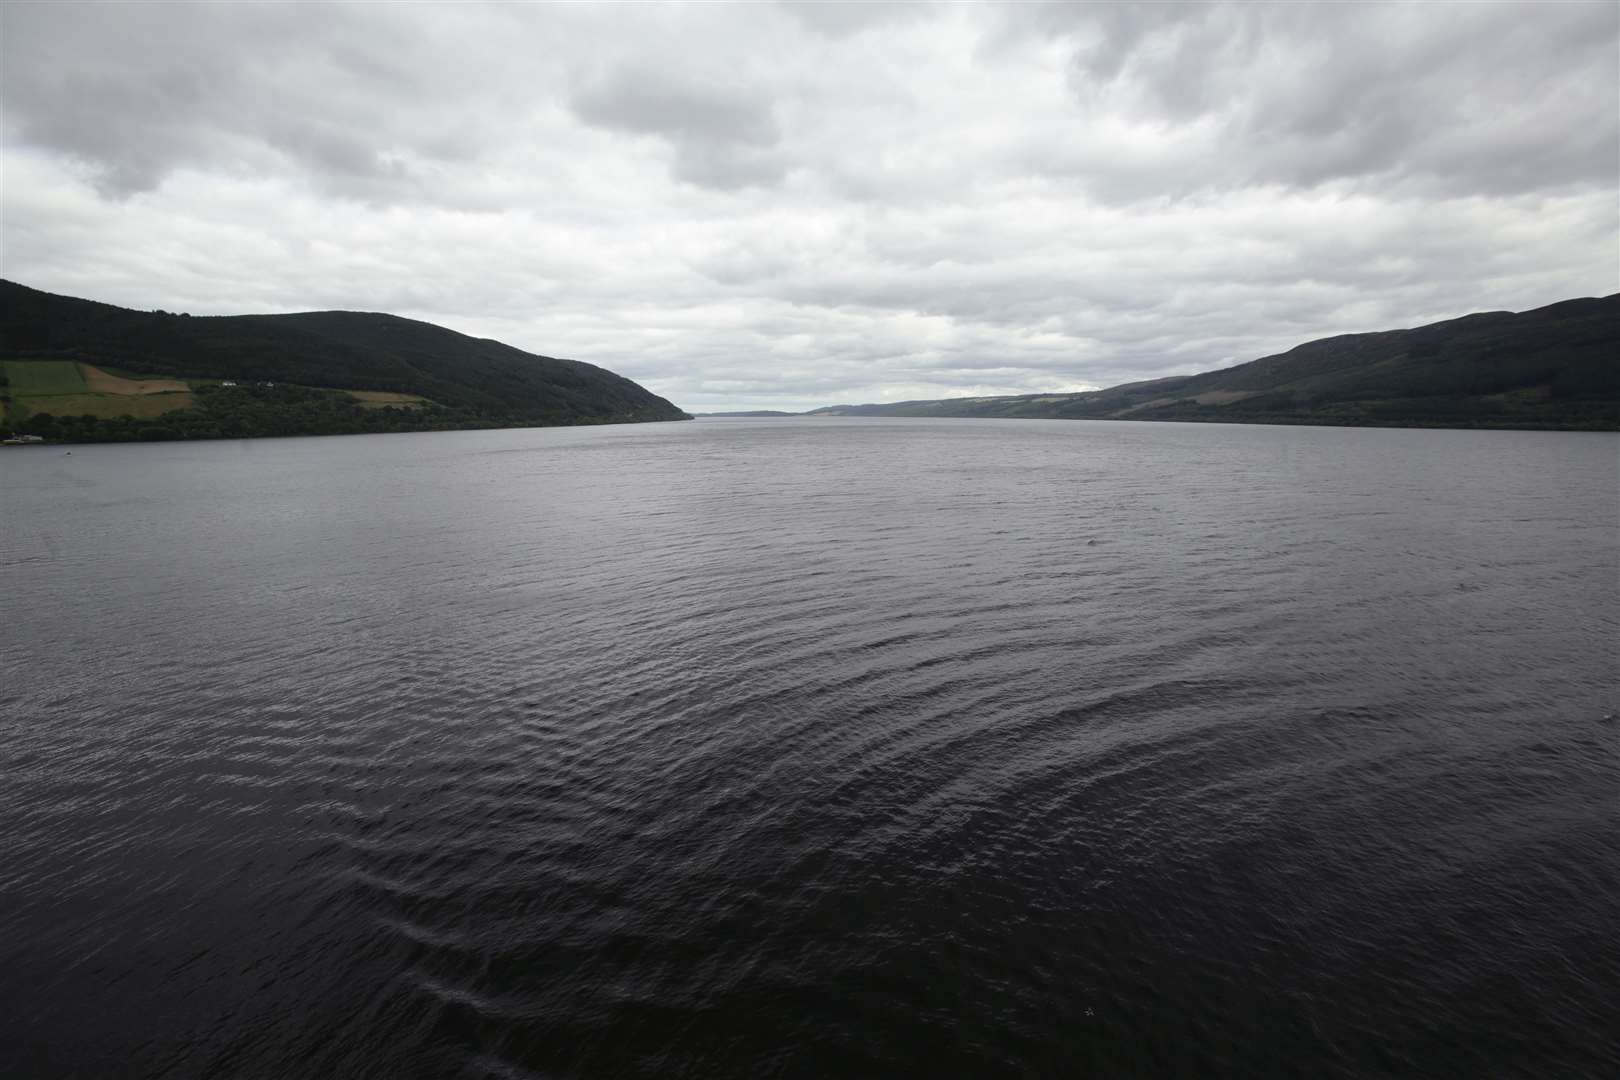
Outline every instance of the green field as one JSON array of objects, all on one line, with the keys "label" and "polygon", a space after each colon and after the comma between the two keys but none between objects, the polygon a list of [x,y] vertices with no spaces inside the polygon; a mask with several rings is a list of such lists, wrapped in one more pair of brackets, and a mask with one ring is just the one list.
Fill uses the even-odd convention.
[{"label": "green field", "polygon": [[77,364],[71,361],[40,360],[36,361],[6,361],[0,364],[9,382],[8,392],[14,397],[37,397],[64,394],[84,394],[89,390]]},{"label": "green field", "polygon": [[[88,379],[84,367],[73,361],[44,360],[0,361],[0,368],[8,382],[0,391],[11,397],[4,410],[3,423],[16,426],[32,416],[44,413],[60,417],[94,416],[105,420],[125,416],[148,419],[194,406],[194,395],[185,389],[186,384],[173,380],[137,382],[117,377],[115,373],[92,367]],[[173,391],[152,390],[169,384],[178,388]]]},{"label": "green field", "polygon": [[414,408],[433,404],[429,400],[420,396],[395,392],[350,390],[345,392],[352,398],[358,401],[366,409],[392,407]]},{"label": "green field", "polygon": [[47,413],[57,417],[90,415],[100,418],[114,418],[127,415],[137,418],[149,418],[192,407],[196,397],[190,393],[175,392],[149,395],[127,395],[93,394],[34,396],[13,403],[17,421],[29,415]]},{"label": "green field", "polygon": [[[151,422],[183,412],[189,419],[171,421],[217,433],[223,409],[228,425],[238,429],[253,423],[281,433],[279,410],[309,408],[320,414],[322,400],[328,405],[358,406],[366,412],[391,408],[399,412],[422,413],[435,405],[424,396],[402,392],[302,387],[286,384],[275,390],[264,384],[248,388],[225,388],[222,379],[185,380],[151,376],[107,366],[60,360],[9,360],[0,362],[7,383],[0,390],[7,398],[0,420],[0,430],[28,430],[31,426],[55,437],[79,438],[122,424],[117,433],[124,438],[137,437],[131,423]],[[393,421],[361,422],[338,420],[364,430],[388,430]],[[194,390],[200,386],[213,396],[208,417],[196,411],[203,406]],[[317,416],[303,419],[316,427],[331,420]],[[284,433],[295,433],[295,424]]]},{"label": "green field", "polygon": [[161,377],[148,374],[144,374],[102,363],[93,365],[98,369],[110,375],[131,380],[146,380]]}]

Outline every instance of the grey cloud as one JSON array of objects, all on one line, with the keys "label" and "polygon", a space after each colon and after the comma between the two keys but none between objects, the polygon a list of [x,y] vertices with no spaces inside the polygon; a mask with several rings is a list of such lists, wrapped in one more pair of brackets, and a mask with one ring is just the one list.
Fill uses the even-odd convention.
[{"label": "grey cloud", "polygon": [[135,306],[197,313],[344,307],[396,311],[539,352],[602,363],[690,406],[812,404],[1103,385],[1246,360],[1315,337],[1620,290],[1616,274],[1616,17],[1613,5],[1209,5],[826,6],[1,4],[5,274],[36,286]]},{"label": "grey cloud", "polygon": [[1495,4],[1447,5],[1442,18],[1411,4],[1272,5],[1246,4],[1064,5],[1008,14],[1030,32],[1071,42],[1071,85],[1083,116],[1109,110],[1167,133],[1156,155],[1073,154],[1048,145],[1028,148],[1024,161],[1077,179],[1102,198],[1119,200],[1270,184],[1306,188],[1337,181],[1401,182],[1445,194],[1528,191],[1554,184],[1608,184],[1614,179],[1620,136],[1615,100],[1620,93],[1620,59],[1615,46],[1620,9],[1604,2],[1523,7]]},{"label": "grey cloud", "polygon": [[611,130],[663,138],[675,149],[675,176],[693,184],[725,190],[777,183],[784,174],[784,166],[771,151],[780,136],[769,107],[738,89],[675,80],[660,71],[628,70],[618,72],[608,81],[577,94],[570,103],[576,115],[586,123]]},{"label": "grey cloud", "polygon": [[1391,176],[1448,193],[1515,192],[1561,184],[1613,182],[1620,139],[1614,98],[1620,93],[1620,58],[1614,48],[1620,9],[1608,4],[1543,6],[1528,20],[1520,10],[1490,5],[1462,6],[1445,30],[1402,34],[1395,15],[1380,10],[1372,19],[1342,8],[1333,22],[1308,28],[1295,12],[1294,47],[1300,58],[1285,85],[1270,85],[1247,101],[1240,127],[1251,141],[1272,151],[1271,168],[1280,178],[1308,184],[1335,177]]},{"label": "grey cloud", "polygon": [[[1249,36],[1240,32],[1246,24],[1242,6],[1194,0],[1139,3],[1119,2],[1075,3],[1064,2],[1004,5],[995,11],[1000,25],[991,47],[999,49],[1027,34],[1069,42],[1073,91],[1089,104],[1099,103],[1098,93],[1130,74],[1134,92],[1184,117],[1196,111],[1213,88],[1207,85],[1217,56],[1232,53]],[[1141,79],[1146,72],[1154,77],[1147,82]]]},{"label": "grey cloud", "polygon": [[817,32],[836,38],[843,38],[877,28],[924,18],[934,14],[934,5],[920,2],[884,2],[880,0],[862,0],[858,2],[827,2],[823,0],[779,0],[780,8]]},{"label": "grey cloud", "polygon": [[464,110],[441,87],[460,75],[455,52],[433,54],[427,43],[387,21],[367,18],[362,10],[343,6],[154,4],[18,4],[4,7],[5,48],[0,87],[6,101],[7,142],[63,153],[88,167],[100,192],[113,198],[151,191],[178,168],[196,168],[248,176],[274,173],[286,164],[334,192],[383,201],[409,193],[417,178],[409,162],[468,161],[480,154],[481,110]]},{"label": "grey cloud", "polygon": [[1223,9],[1207,3],[1185,3],[1066,5],[1056,8],[1068,19],[1075,19],[1090,31],[1076,47],[1073,63],[1087,80],[1106,82],[1117,80],[1128,68],[1140,62],[1148,44],[1157,38],[1162,47],[1151,63],[1158,77],[1152,87],[1155,97],[1177,115],[1187,115],[1203,102],[1199,91],[1207,81],[1218,55],[1229,50],[1228,31],[1210,32],[1209,25],[1222,19]]}]

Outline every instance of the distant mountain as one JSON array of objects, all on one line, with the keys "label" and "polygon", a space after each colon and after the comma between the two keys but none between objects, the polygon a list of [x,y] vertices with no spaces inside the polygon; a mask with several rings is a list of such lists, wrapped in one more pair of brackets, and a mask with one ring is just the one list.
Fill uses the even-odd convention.
[{"label": "distant mountain", "polygon": [[1522,313],[1496,312],[1477,314],[1411,329],[1337,336],[1302,344],[1286,352],[1222,370],[1129,383],[1094,392],[953,399],[826,407],[806,415],[1067,418],[1409,426],[1620,429],[1620,296],[1574,299]]},{"label": "distant mountain", "polygon": [[226,381],[241,385],[278,384],[413,396],[426,399],[414,422],[421,425],[431,413],[441,426],[537,425],[679,420],[688,418],[682,410],[626,378],[588,363],[531,354],[494,340],[473,338],[438,326],[391,315],[337,311],[274,315],[200,316],[138,311],[39,291],[0,280],[0,361],[58,360],[109,368],[131,377]]},{"label": "distant mountain", "polygon": [[697,417],[784,417],[802,415],[790,412],[774,410],[751,410],[749,411],[735,411],[700,413],[692,414]]}]

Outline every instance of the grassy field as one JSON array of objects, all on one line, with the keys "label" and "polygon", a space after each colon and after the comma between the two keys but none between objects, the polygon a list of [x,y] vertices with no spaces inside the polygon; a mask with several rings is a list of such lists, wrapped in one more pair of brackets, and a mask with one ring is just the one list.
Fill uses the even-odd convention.
[{"label": "grassy field", "polygon": [[14,397],[28,397],[64,394],[85,394],[88,388],[78,365],[71,361],[6,361],[0,364],[9,382],[8,392]]},{"label": "grassy field", "polygon": [[118,378],[138,381],[153,378],[153,376],[132,371],[105,363],[95,365],[95,369]]},{"label": "grassy field", "polygon": [[129,377],[87,364],[79,364],[87,389],[93,393],[120,395],[143,395],[188,392],[191,388],[186,382],[174,379]]},{"label": "grassy field", "polygon": [[195,400],[186,383],[171,379],[133,379],[92,366],[68,361],[6,361],[0,365],[9,383],[4,390],[12,399],[5,409],[5,422],[16,423],[33,414],[48,413],[54,416],[78,416],[87,414],[102,418],[114,418],[126,415],[144,419],[191,407]]},{"label": "grassy field", "polygon": [[417,395],[393,392],[352,390],[346,392],[368,409],[391,406],[421,406],[429,403],[427,399]]},{"label": "grassy field", "polygon": [[[58,360],[0,361],[8,385],[0,390],[11,397],[0,420],[0,429],[10,428],[40,414],[75,418],[88,415],[104,421],[126,417],[147,420],[196,406],[195,386],[217,385],[221,380],[200,379],[192,381],[148,377],[117,368]],[[414,410],[433,403],[419,395],[394,392],[321,388],[322,394],[346,395],[366,410],[394,407]]]},{"label": "grassy field", "polygon": [[21,411],[15,413],[13,418],[20,420],[28,414],[49,413],[54,416],[78,416],[86,414],[105,419],[128,415],[137,418],[149,418],[192,407],[195,399],[193,393],[171,393],[128,395],[100,394],[66,394],[28,398],[13,405],[20,405]]}]

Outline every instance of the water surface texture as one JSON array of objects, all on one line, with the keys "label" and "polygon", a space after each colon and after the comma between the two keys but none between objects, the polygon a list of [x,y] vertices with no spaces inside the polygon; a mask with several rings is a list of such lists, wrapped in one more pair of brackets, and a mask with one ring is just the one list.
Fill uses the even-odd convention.
[{"label": "water surface texture", "polygon": [[1611,435],[1064,422],[827,418],[0,451],[0,822],[0,1076],[216,1078],[1017,1076],[1612,1077],[1620,1074],[1620,726],[1603,718],[1620,710],[1620,441]]}]

